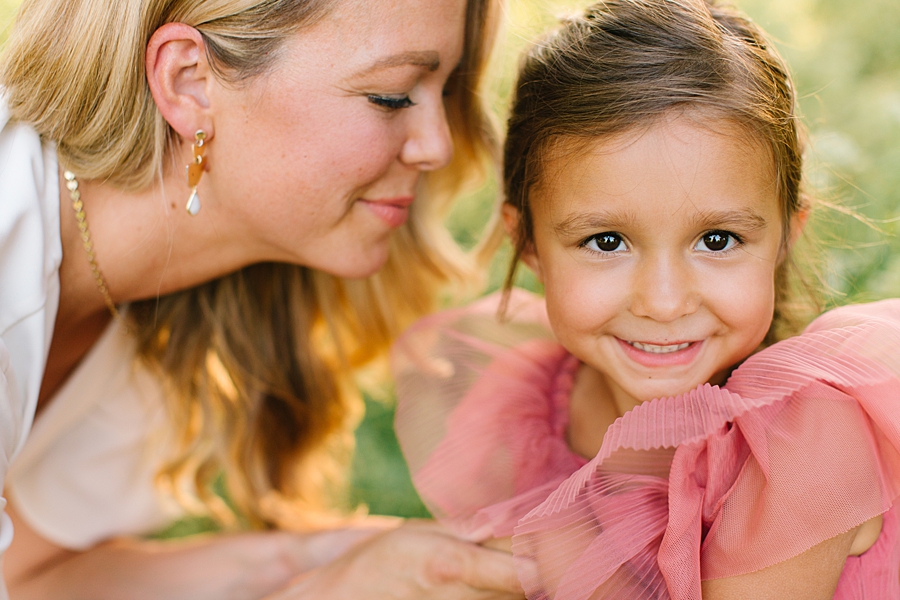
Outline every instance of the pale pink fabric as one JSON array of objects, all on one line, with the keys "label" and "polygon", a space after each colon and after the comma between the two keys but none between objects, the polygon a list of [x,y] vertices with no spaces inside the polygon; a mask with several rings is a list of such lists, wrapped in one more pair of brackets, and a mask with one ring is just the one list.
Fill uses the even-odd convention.
[{"label": "pale pink fabric", "polygon": [[699,599],[701,580],[745,574],[785,560],[884,513],[884,530],[873,548],[861,556],[848,558],[835,599],[900,598],[900,521],[895,501],[900,495],[900,300],[837,309],[821,317],[802,334],[750,357],[721,388],[706,385],[680,396],[647,402],[618,419],[606,433],[600,453],[587,463],[565,445],[568,397],[577,363],[552,339],[540,299],[517,291],[512,298],[509,323],[496,320],[497,297],[490,297],[471,307],[428,317],[400,339],[393,355],[398,387],[397,431],[419,492],[436,517],[474,539],[513,533],[516,558],[538,566],[520,571],[529,599]]}]

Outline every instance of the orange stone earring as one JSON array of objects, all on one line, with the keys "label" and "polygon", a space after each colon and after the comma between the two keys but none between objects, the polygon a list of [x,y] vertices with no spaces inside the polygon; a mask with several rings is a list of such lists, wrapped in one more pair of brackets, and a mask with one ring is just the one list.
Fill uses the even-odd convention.
[{"label": "orange stone earring", "polygon": [[204,171],[205,165],[205,143],[206,133],[202,129],[196,131],[193,147],[193,161],[186,166],[187,174],[187,182],[191,192],[186,207],[187,212],[193,216],[199,213],[201,206],[200,199],[197,191],[197,187]]}]

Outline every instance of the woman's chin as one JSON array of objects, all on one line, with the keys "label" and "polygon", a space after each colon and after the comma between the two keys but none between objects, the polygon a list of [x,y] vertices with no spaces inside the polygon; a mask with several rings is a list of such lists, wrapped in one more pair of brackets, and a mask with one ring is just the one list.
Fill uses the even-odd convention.
[{"label": "woman's chin", "polygon": [[388,257],[387,247],[385,246],[384,250],[378,249],[372,249],[368,255],[362,255],[355,259],[344,262],[333,261],[329,264],[325,265],[317,269],[334,276],[343,279],[364,279],[376,274],[383,268],[387,261]]}]

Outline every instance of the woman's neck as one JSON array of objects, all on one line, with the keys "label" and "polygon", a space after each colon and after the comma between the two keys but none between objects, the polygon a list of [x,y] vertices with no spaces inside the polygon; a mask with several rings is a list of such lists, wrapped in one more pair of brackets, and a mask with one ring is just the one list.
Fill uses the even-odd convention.
[{"label": "woman's neck", "polygon": [[[194,218],[183,208],[190,192],[181,177],[169,176],[147,191],[129,194],[101,182],[82,180],[78,182],[96,262],[103,275],[113,302],[117,304],[161,295],[188,288],[235,270],[253,261],[246,242],[229,228],[229,220],[217,216],[214,203]],[[60,268],[60,295],[59,306],[39,400],[39,410],[50,400],[101,335],[111,318],[105,299],[94,279],[65,180],[60,173],[60,222],[63,256]]]},{"label": "woman's neck", "polygon": [[[80,180],[79,185],[96,261],[106,282],[113,301],[119,303],[153,297],[188,288],[238,269],[254,261],[240,235],[216,208],[214,203],[208,203],[199,215],[193,217],[183,208],[190,192],[182,178],[173,173],[148,190],[134,193],[124,192],[102,182]],[[60,216],[63,258],[60,270],[61,292],[59,315],[64,323],[77,323],[107,310],[105,301],[92,275],[88,257],[84,249],[68,190],[60,177]]]}]

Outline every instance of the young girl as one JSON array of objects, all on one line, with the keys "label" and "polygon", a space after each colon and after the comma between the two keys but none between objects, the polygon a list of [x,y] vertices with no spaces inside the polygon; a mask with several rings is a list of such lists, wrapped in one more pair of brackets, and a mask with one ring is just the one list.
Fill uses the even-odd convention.
[{"label": "young girl", "polygon": [[801,150],[788,72],[759,30],[735,11],[698,0],[606,0],[532,49],[521,70],[506,144],[504,217],[519,259],[532,268],[545,287],[545,299],[514,291],[423,320],[401,339],[394,352],[399,394],[397,430],[419,491],[436,517],[479,541],[510,536],[525,593],[532,599],[898,598],[900,457],[900,301],[837,309],[818,319],[799,336],[775,343],[790,326],[786,277],[791,249],[809,212],[801,192]]}]

